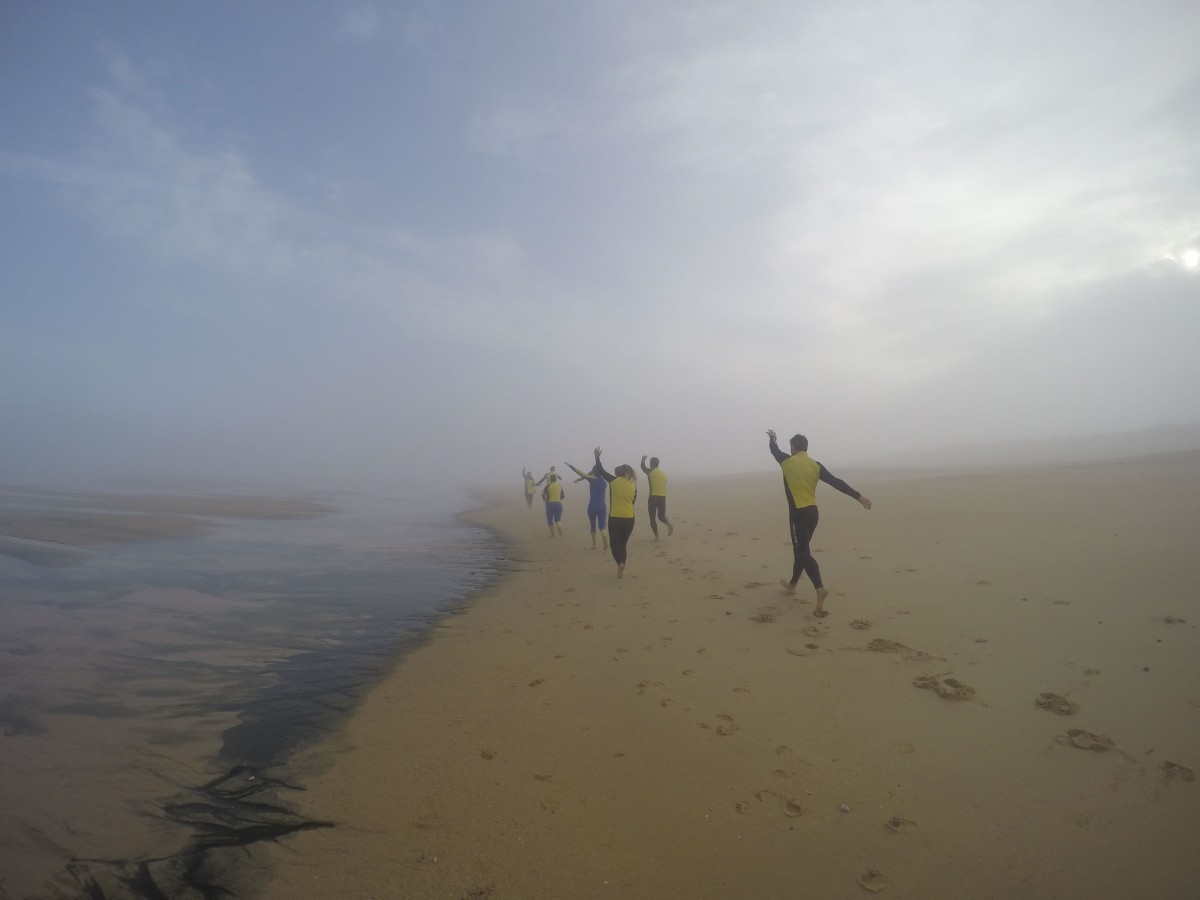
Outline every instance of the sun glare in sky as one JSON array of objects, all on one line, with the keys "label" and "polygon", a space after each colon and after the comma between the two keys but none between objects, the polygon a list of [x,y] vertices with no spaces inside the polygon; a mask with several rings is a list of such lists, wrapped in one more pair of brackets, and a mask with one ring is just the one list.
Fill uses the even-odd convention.
[{"label": "sun glare in sky", "polygon": [[1194,271],[1200,269],[1200,249],[1189,249],[1182,252],[1180,256],[1180,261],[1185,269]]}]

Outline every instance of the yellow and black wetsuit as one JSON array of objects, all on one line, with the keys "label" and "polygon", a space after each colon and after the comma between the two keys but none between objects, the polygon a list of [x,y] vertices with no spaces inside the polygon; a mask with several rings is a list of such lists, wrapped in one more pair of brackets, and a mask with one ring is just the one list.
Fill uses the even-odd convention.
[{"label": "yellow and black wetsuit", "polygon": [[823,482],[857,500],[861,494],[832,474],[804,451],[789,455],[780,449],[775,438],[769,440],[769,450],[781,466],[789,509],[789,518],[794,560],[791,582],[795,586],[803,573],[807,573],[817,589],[823,587],[819,566],[812,555],[810,545],[820,516],[814,499],[817,482]]},{"label": "yellow and black wetsuit", "polygon": [[661,520],[670,530],[671,524],[666,515],[666,492],[667,476],[658,466],[648,467],[642,462],[641,467],[642,471],[646,474],[649,484],[648,510],[650,523],[653,533],[658,536],[657,520]]},{"label": "yellow and black wetsuit", "polygon": [[598,460],[593,471],[608,482],[610,491],[608,520],[609,528],[610,550],[615,561],[619,566],[625,565],[627,556],[627,545],[634,526],[634,512],[637,493],[637,486],[635,481],[606,472]]}]

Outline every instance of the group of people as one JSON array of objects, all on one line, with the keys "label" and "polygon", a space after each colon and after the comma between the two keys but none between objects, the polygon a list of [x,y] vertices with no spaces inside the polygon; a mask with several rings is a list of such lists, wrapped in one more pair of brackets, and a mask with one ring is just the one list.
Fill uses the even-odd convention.
[{"label": "group of people", "polygon": [[[829,593],[811,549],[811,542],[818,523],[815,489],[818,483],[823,482],[856,500],[869,511],[872,502],[808,455],[808,438],[801,434],[794,435],[789,441],[790,453],[779,449],[776,432],[768,429],[768,449],[781,468],[789,511],[789,524],[793,553],[793,566],[790,579],[781,579],[781,586],[792,595],[803,574],[808,575],[816,591],[815,616],[827,616],[824,605]],[[637,495],[637,480],[632,466],[622,463],[609,474],[601,463],[601,448],[595,447],[593,468],[586,472],[567,462],[567,466],[577,474],[576,481],[587,481],[589,489],[588,515],[593,549],[597,547],[597,534],[616,562],[618,579],[625,575],[628,542],[634,528],[634,511]],[[544,485],[542,493],[550,537],[562,534],[561,522],[565,492],[555,465],[536,482],[528,469],[523,469],[526,502],[531,508],[538,485]],[[655,540],[659,540],[658,521],[665,523],[669,537],[675,531],[666,514],[666,476],[659,466],[659,458],[642,455],[641,469],[646,474],[650,491],[648,510]]]},{"label": "group of people", "polygon": [[[597,547],[597,535],[616,563],[618,579],[624,576],[627,558],[627,546],[634,527],[637,481],[633,467],[627,464],[618,465],[612,473],[606,472],[601,461],[602,448],[596,447],[594,451],[594,466],[586,472],[567,462],[567,466],[577,474],[576,482],[587,481],[589,489],[588,517],[593,549]],[[540,479],[534,482],[532,471],[523,468],[526,502],[531,508],[538,484],[544,486],[542,492],[548,529],[551,537],[562,534],[561,522],[565,489],[554,465]],[[674,529],[666,514],[666,491],[667,477],[659,467],[659,458],[653,457],[647,467],[647,455],[642,455],[641,469],[647,476],[650,486],[649,510],[651,526],[655,539],[659,540],[658,521],[666,525],[668,537],[673,534]]]}]

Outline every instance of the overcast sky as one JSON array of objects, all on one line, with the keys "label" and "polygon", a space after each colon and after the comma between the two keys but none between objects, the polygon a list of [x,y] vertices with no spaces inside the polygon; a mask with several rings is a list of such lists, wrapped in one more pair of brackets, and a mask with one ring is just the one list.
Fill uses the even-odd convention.
[{"label": "overcast sky", "polygon": [[611,466],[656,453],[669,473],[770,468],[762,431],[805,432],[831,470],[897,452],[994,439],[1081,435],[1200,420],[1200,10],[1195,0],[1096,2],[661,2],[657,0],[502,2],[0,2],[0,414],[0,480],[70,485],[107,473],[297,480],[319,487],[406,479],[519,480],[520,468],[586,462],[598,442]]}]

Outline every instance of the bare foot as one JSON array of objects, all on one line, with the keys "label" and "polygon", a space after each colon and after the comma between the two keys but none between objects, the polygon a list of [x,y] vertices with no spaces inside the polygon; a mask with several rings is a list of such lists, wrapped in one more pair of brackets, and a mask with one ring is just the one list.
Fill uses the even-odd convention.
[{"label": "bare foot", "polygon": [[795,594],[795,590],[796,586],[790,582],[784,579],[780,579],[780,583],[783,589],[790,594]]},{"label": "bare foot", "polygon": [[609,545],[607,540],[606,539],[603,543],[603,550],[608,551],[609,549]]},{"label": "bare foot", "polygon": [[822,587],[816,590],[817,599],[815,605],[814,614],[818,617],[825,617],[828,613],[823,607],[824,602],[829,594],[829,589]]},{"label": "bare foot", "polygon": [[673,527],[674,526],[669,523],[667,525],[668,532],[667,532],[669,537],[673,535]]},{"label": "bare foot", "polygon": [[625,565],[621,564],[623,565],[618,565],[617,574],[617,578],[623,578],[624,573],[625,569]]}]

